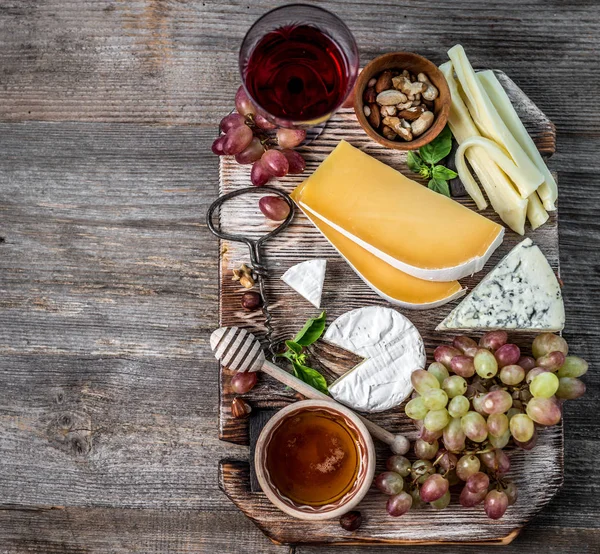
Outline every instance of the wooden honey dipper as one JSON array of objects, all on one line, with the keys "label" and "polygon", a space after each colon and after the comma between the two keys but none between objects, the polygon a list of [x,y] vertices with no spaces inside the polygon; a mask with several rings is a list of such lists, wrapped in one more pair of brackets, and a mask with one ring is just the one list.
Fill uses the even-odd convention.
[{"label": "wooden honey dipper", "polygon": [[[236,327],[222,327],[211,333],[210,344],[215,356],[223,366],[238,372],[255,372],[261,370],[272,377],[308,398],[328,401],[338,404],[333,398],[319,391],[267,360],[258,339],[251,333],[242,328]],[[406,454],[411,446],[409,440],[401,434],[395,435],[367,419],[361,415],[357,413],[373,437],[378,439],[389,446],[394,454]]]}]

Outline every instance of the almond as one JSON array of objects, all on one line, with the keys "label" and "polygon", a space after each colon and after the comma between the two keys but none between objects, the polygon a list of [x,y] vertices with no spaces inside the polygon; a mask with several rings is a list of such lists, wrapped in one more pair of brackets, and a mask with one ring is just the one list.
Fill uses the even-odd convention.
[{"label": "almond", "polygon": [[370,87],[366,88],[363,94],[363,101],[367,104],[375,103],[377,94],[374,89],[373,87]]},{"label": "almond", "polygon": [[375,87],[375,91],[380,94],[381,92],[392,88],[392,71],[386,70],[380,74],[378,78]]},{"label": "almond", "polygon": [[379,107],[377,104],[373,103],[369,105],[370,110],[370,114],[368,117],[369,122],[373,128],[377,130],[379,128],[381,121],[381,117]]}]

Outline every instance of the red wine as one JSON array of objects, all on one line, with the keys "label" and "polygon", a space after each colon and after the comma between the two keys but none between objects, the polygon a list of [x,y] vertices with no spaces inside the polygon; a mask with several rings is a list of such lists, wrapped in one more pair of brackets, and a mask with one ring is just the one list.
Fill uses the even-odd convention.
[{"label": "red wine", "polygon": [[259,42],[251,54],[245,71],[245,83],[250,94],[263,110],[275,117],[296,122],[323,119],[333,112],[343,101],[347,92],[348,82],[348,62],[344,53],[334,41],[318,29],[307,25],[282,27],[265,35]]}]

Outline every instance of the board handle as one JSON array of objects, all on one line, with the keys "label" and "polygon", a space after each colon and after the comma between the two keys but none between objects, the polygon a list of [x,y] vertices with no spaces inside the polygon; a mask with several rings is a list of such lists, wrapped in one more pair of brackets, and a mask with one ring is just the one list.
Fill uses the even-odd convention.
[{"label": "board handle", "polygon": [[[337,404],[339,403],[330,396],[321,392],[274,364],[265,360],[262,370],[273,378],[286,385],[308,398],[319,400],[325,400]],[[409,441],[401,435],[395,435],[367,419],[363,415],[357,414],[373,437],[392,447],[398,447],[399,438],[404,439],[402,443]]]}]

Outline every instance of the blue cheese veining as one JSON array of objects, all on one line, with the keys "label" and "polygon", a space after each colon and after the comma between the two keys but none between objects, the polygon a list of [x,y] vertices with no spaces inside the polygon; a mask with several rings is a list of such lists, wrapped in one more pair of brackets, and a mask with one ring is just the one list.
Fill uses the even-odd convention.
[{"label": "blue cheese veining", "polygon": [[559,331],[564,328],[565,318],[564,308],[560,286],[555,274],[544,255],[531,239],[527,238],[515,247],[438,326],[436,330],[475,329],[487,330],[500,329],[515,329],[531,331]]}]

